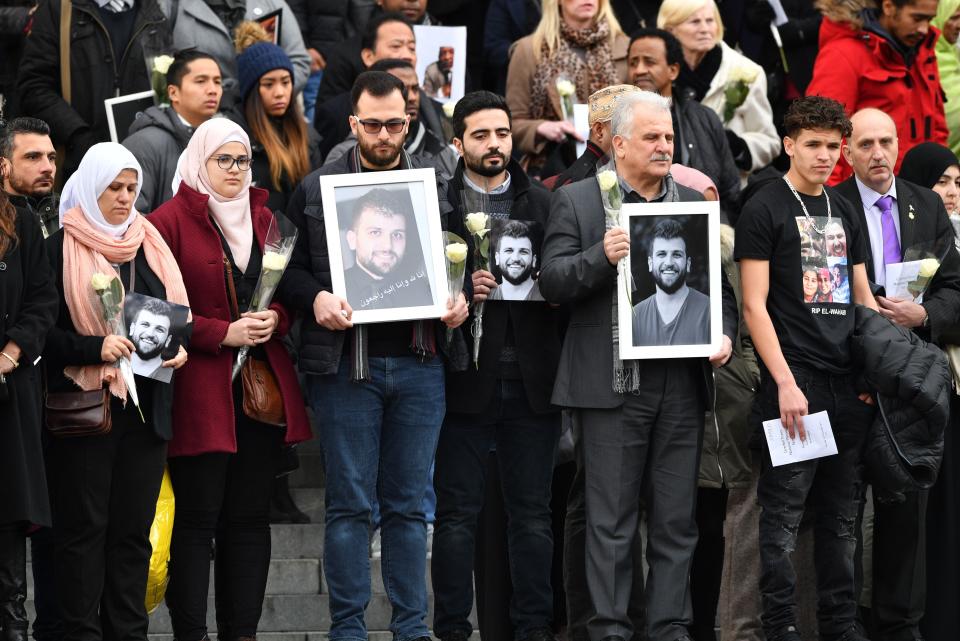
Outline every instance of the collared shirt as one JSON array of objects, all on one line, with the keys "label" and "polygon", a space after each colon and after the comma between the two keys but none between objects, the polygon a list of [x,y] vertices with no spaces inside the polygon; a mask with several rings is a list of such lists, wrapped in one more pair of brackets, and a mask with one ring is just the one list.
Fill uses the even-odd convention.
[{"label": "collared shirt", "polygon": [[473,190],[479,193],[487,193],[491,195],[495,195],[505,193],[510,188],[511,178],[509,171],[506,171],[506,178],[503,183],[487,192],[481,187],[472,182],[464,171],[463,178],[464,184]]},{"label": "collared shirt", "polygon": [[882,213],[875,203],[879,199],[887,195],[893,196],[891,211],[899,242],[900,236],[900,222],[895,180],[891,181],[891,186],[885,193],[881,194],[873,190],[855,177],[855,182],[859,192],[867,224],[868,240],[874,267],[873,282],[881,286],[885,285],[884,247],[881,217]]},{"label": "collared shirt", "polygon": [[646,199],[629,184],[623,177],[618,175],[618,181],[624,196],[624,202],[660,202],[666,195],[667,186],[666,185],[666,180],[661,180],[661,185],[657,195],[649,200]]},{"label": "collared shirt", "polygon": [[95,0],[95,3],[101,8],[106,8],[115,13],[119,13],[133,8],[135,0]]}]

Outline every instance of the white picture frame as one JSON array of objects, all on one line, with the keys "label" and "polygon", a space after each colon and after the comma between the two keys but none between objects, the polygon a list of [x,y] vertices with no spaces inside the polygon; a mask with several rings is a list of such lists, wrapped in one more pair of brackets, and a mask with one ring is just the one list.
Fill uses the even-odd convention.
[{"label": "white picture frame", "polygon": [[[129,135],[129,128],[139,115],[149,107],[155,106],[155,97],[152,90],[105,99],[104,103],[111,142],[120,143]],[[118,135],[122,132],[122,138]]]},{"label": "white picture frame", "polygon": [[[465,93],[465,82],[467,62],[467,27],[424,26],[415,24],[414,29],[416,40],[417,63],[416,72],[421,84],[422,95],[427,96],[441,103],[456,103]],[[437,83],[428,77],[439,73],[439,67],[433,67],[441,62],[441,50],[452,50],[453,55],[452,78],[449,96],[434,88]]]},{"label": "white picture frame", "polygon": [[[619,351],[622,359],[650,359],[708,357],[719,351],[722,341],[722,304],[720,238],[720,208],[716,201],[673,203],[641,203],[623,204],[621,211],[621,225],[630,235],[630,252],[624,260],[625,269],[618,270],[618,294]],[[676,293],[666,291],[676,286],[677,261],[685,267],[683,283],[687,288],[678,311],[668,323],[664,323],[660,304],[669,304],[670,296]],[[655,231],[669,235],[680,233],[673,240],[660,243],[654,251],[660,256],[660,263],[648,256]],[[660,269],[661,283],[653,276],[653,269]],[[678,247],[682,247],[686,260],[678,257]],[[630,274],[629,300],[625,274]],[[702,317],[706,312],[710,317],[706,320]]]},{"label": "white picture frame", "polygon": [[[352,321],[359,324],[438,318],[447,311],[447,292],[444,247],[434,169],[410,169],[321,176],[321,192],[333,293],[346,300],[353,310]],[[402,255],[398,257],[393,249],[371,244],[374,232],[380,237],[388,231],[392,240],[397,234],[399,227],[378,226],[358,220],[363,230],[355,226],[353,218],[368,217],[372,206],[400,211],[405,220],[402,230],[404,238]],[[366,259],[357,259],[358,250]],[[429,293],[424,292],[424,279]]]}]

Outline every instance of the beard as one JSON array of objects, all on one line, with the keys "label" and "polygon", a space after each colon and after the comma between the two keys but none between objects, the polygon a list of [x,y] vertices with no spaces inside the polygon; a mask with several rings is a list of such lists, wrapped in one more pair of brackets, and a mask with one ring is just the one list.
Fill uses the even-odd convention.
[{"label": "beard", "polygon": [[[479,158],[471,155],[464,154],[464,162],[466,167],[477,174],[490,178],[495,177],[506,171],[507,159],[503,153],[499,152],[491,152]],[[501,161],[499,165],[487,165],[484,161],[498,157]]]},{"label": "beard", "polygon": [[163,345],[159,343],[155,344],[151,340],[147,340],[142,337],[138,337],[135,341],[136,351],[137,355],[144,361],[148,361],[158,356],[161,352],[163,348]]},{"label": "beard", "polygon": [[667,294],[672,294],[679,290],[685,283],[687,273],[685,269],[681,268],[678,268],[676,278],[670,283],[666,283],[660,269],[655,270],[651,273],[658,288]]},{"label": "beard", "polygon": [[[358,255],[357,260],[363,268],[376,278],[382,279],[395,270],[399,265],[401,261],[401,257],[397,254],[392,252],[379,252],[369,257],[369,259],[361,259]],[[385,262],[387,264],[379,264]]]},{"label": "beard", "polygon": [[45,186],[38,186],[38,179],[31,183],[27,182],[11,171],[4,179],[8,192],[15,193],[35,198],[42,198],[48,196],[53,190],[53,177],[49,176],[49,183]]},{"label": "beard", "polygon": [[402,143],[393,143],[391,142],[381,143],[378,139],[371,143],[367,142],[361,138],[359,141],[361,156],[371,164],[377,167],[387,167],[393,164],[398,159],[402,147]]},{"label": "beard", "polygon": [[528,263],[520,273],[516,276],[511,276],[508,265],[501,269],[503,279],[514,285],[519,285],[529,279],[533,270],[533,265]]}]

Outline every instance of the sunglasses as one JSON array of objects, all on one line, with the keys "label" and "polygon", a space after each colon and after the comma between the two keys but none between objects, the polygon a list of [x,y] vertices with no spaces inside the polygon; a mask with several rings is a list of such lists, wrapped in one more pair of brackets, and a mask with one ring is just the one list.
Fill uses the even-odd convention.
[{"label": "sunglasses", "polygon": [[362,126],[365,133],[370,134],[379,134],[382,128],[386,128],[387,132],[391,134],[401,133],[407,122],[405,119],[394,119],[386,121],[381,121],[373,119],[364,119],[354,116],[354,119]]}]

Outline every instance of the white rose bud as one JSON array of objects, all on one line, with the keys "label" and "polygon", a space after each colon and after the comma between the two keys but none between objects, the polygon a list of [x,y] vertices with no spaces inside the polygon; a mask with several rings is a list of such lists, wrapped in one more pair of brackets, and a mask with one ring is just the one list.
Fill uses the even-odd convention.
[{"label": "white rose bud", "polygon": [[285,256],[277,252],[266,252],[262,259],[262,269],[279,271],[283,270],[286,264],[287,260]]},{"label": "white rose bud", "polygon": [[576,89],[574,83],[566,79],[562,79],[558,80],[556,84],[557,90],[560,96],[568,96],[574,94]]},{"label": "white rose bud", "polygon": [[466,214],[465,223],[468,231],[474,234],[480,234],[486,230],[488,225],[488,215],[482,212],[478,212],[474,213]]},{"label": "white rose bud", "polygon": [[446,246],[445,251],[447,259],[453,263],[462,263],[466,258],[468,249],[466,244],[460,243],[451,243]]},{"label": "white rose bud", "polygon": [[615,172],[611,170],[603,170],[597,177],[599,185],[602,191],[610,191],[617,183],[617,176]]},{"label": "white rose bud", "polygon": [[443,104],[442,108],[443,112],[447,118],[451,118],[452,119],[456,105],[456,102],[451,101]]},{"label": "white rose bud", "polygon": [[111,276],[97,272],[99,273],[94,273],[91,279],[91,284],[94,290],[99,292],[108,289],[113,278]]},{"label": "white rose bud", "polygon": [[153,65],[154,70],[162,74],[166,74],[174,59],[173,57],[166,55],[160,55],[155,58]]},{"label": "white rose bud", "polygon": [[939,261],[933,258],[928,258],[921,261],[918,275],[919,277],[930,278],[935,275],[940,265]]}]

